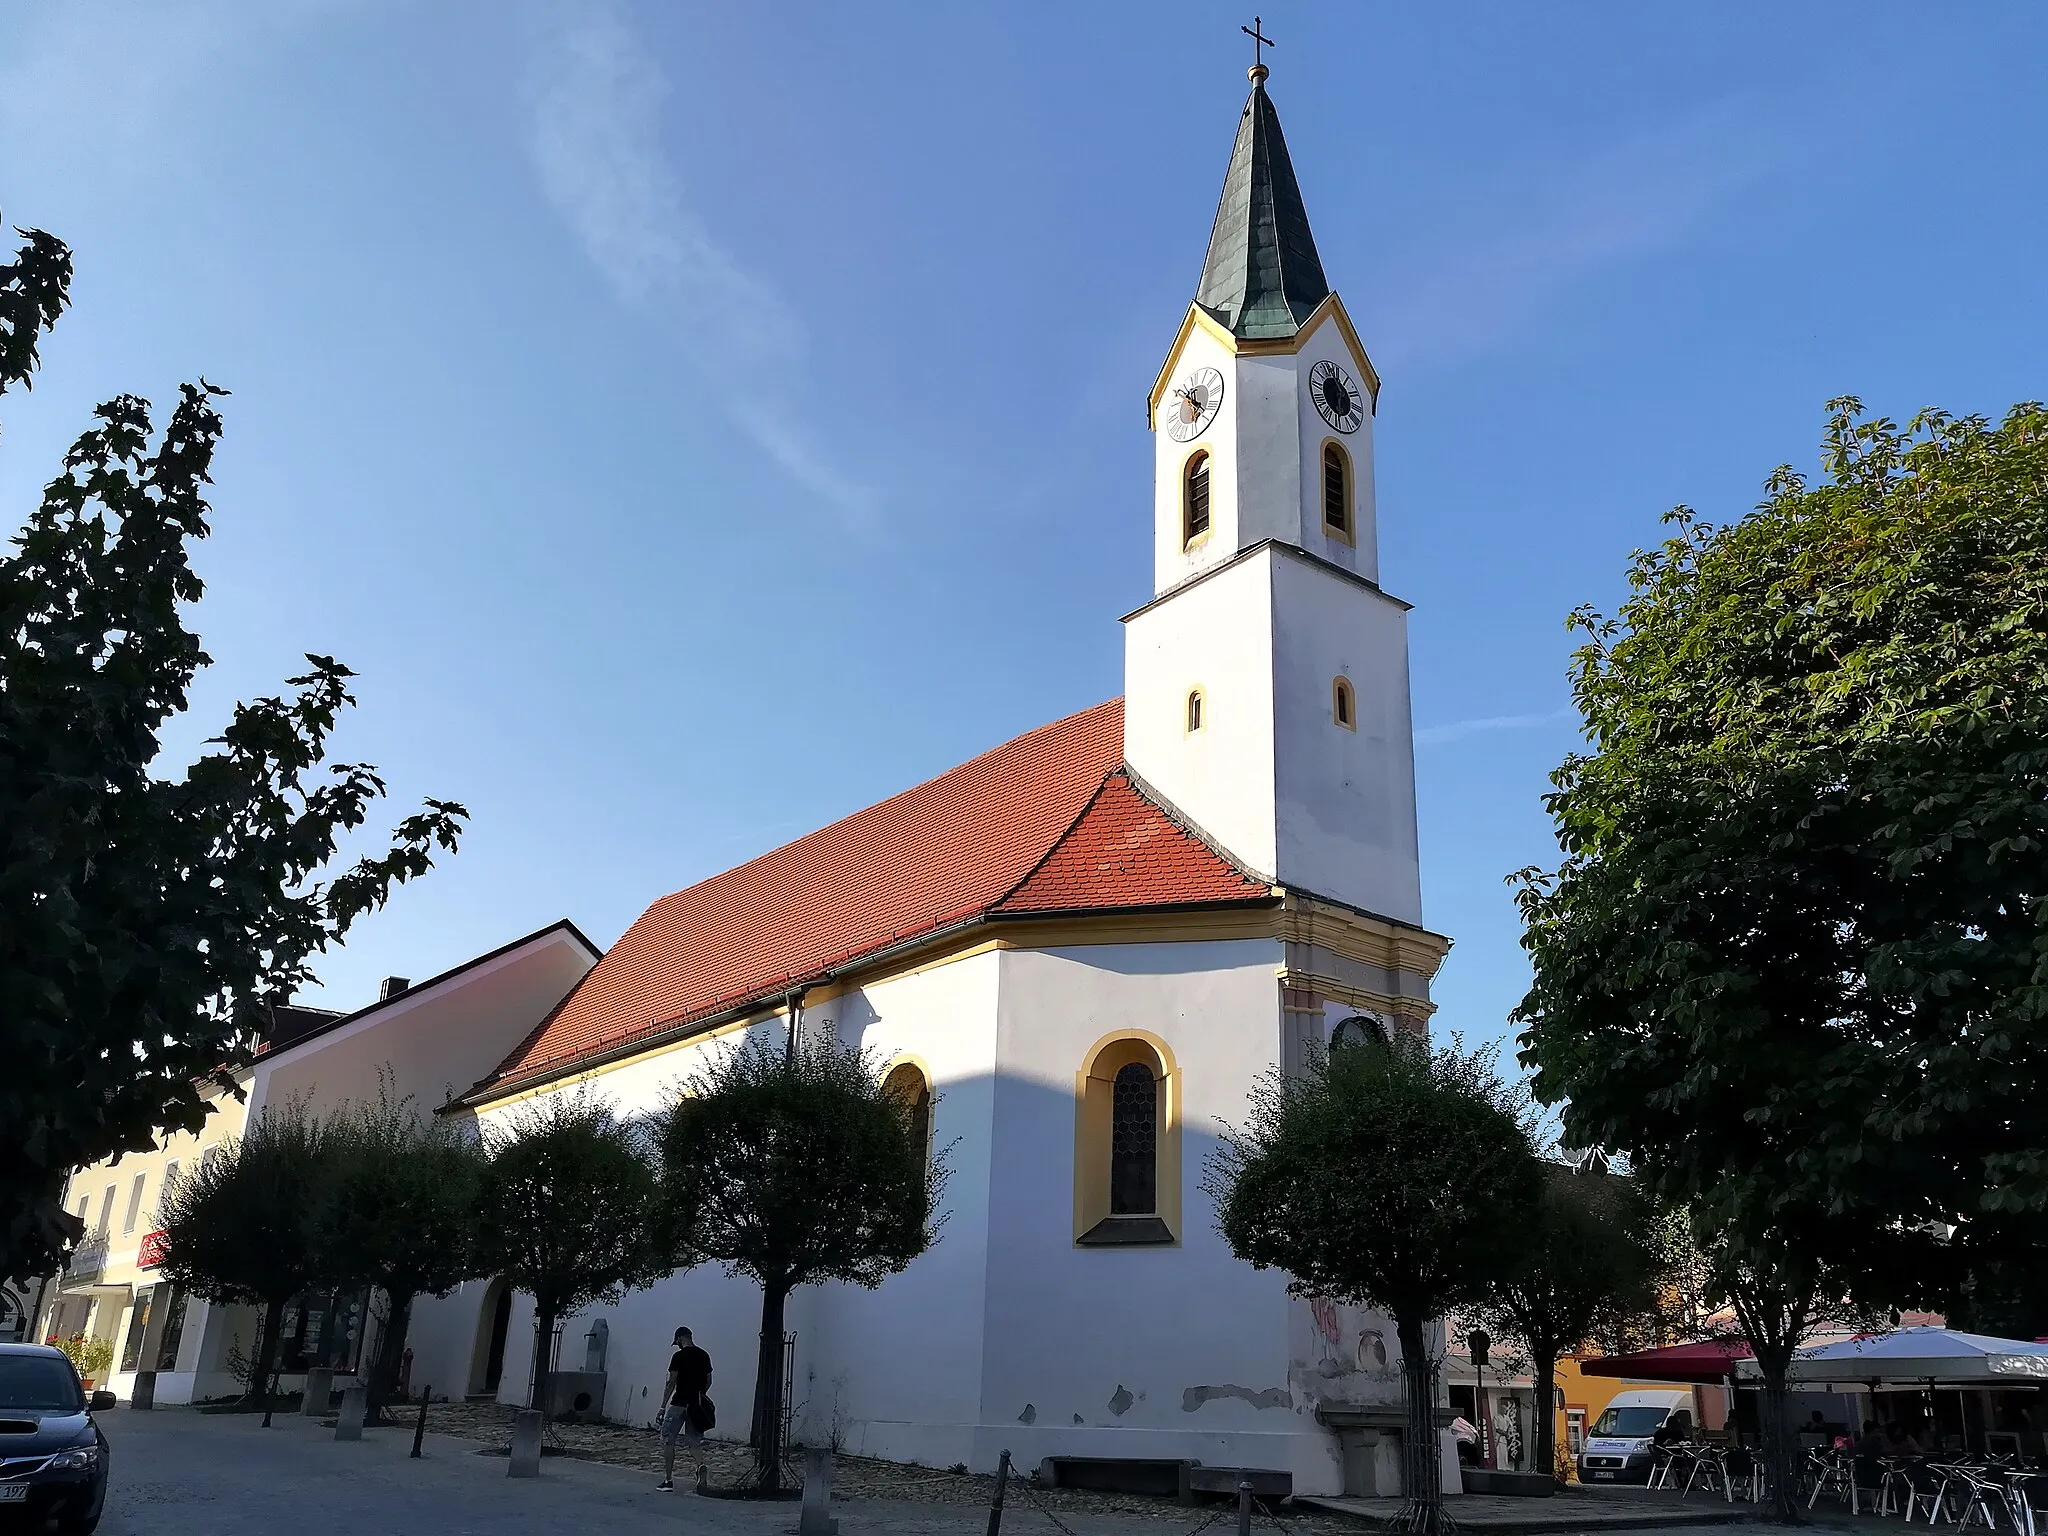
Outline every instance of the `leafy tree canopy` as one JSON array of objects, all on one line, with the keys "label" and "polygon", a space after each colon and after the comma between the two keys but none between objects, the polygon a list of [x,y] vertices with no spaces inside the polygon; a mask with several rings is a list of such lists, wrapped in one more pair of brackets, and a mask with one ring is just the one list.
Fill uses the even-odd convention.
[{"label": "leafy tree canopy", "polygon": [[786,1297],[797,1286],[834,1280],[872,1288],[925,1252],[936,1238],[935,1214],[946,1176],[943,1158],[932,1159],[913,1107],[889,1093],[869,1056],[829,1035],[786,1051],[759,1038],[720,1058],[689,1080],[660,1132],[663,1182],[673,1222],[697,1254],[756,1280],[764,1292],[752,1434],[763,1489],[780,1487],[783,1320]]},{"label": "leafy tree canopy", "polygon": [[322,1225],[330,1202],[336,1157],[332,1125],[310,1115],[302,1101],[266,1107],[241,1136],[225,1142],[163,1189],[157,1215],[165,1235],[159,1275],[182,1289],[215,1303],[253,1303],[265,1308],[250,1384],[258,1392],[265,1389],[277,1349],[280,1317],[287,1302],[323,1275]]},{"label": "leafy tree canopy", "polygon": [[1364,1045],[1335,1050],[1300,1077],[1270,1074],[1256,1086],[1246,1124],[1227,1132],[1204,1174],[1204,1187],[1218,1202],[1218,1228],[1238,1258],[1288,1273],[1291,1293],[1377,1307],[1395,1318],[1401,1345],[1408,1417],[1403,1446],[1406,1529],[1432,1533],[1444,1527],[1435,1407],[1438,1352],[1433,1320],[1475,1306],[1520,1263],[1526,1218],[1543,1194],[1525,1097],[1500,1080],[1490,1055],[1399,1038],[1389,1046]]},{"label": "leafy tree canopy", "polygon": [[[1596,1339],[1625,1349],[1653,1343],[1667,1290],[1676,1289],[1661,1260],[1659,1211],[1639,1185],[1626,1175],[1550,1162],[1543,1167],[1537,1203],[1516,1223],[1523,1239],[1515,1264],[1491,1284],[1469,1316],[1499,1337],[1519,1343],[1531,1360],[1538,1404],[1552,1401],[1556,1363],[1561,1357]],[[1538,1413],[1535,1466],[1546,1471],[1555,1465],[1555,1414]]]},{"label": "leafy tree canopy", "polygon": [[[399,823],[389,849],[328,877],[339,839],[362,825],[385,786],[370,765],[326,763],[327,738],[350,700],[347,667],[318,655],[285,695],[241,705],[207,752],[180,773],[156,772],[163,730],[185,709],[194,674],[209,661],[185,618],[203,590],[189,557],[209,528],[205,491],[222,424],[215,405],[223,390],[188,383],[159,432],[147,401],[124,395],[101,406],[0,563],[0,998],[0,1278],[49,1272],[82,1230],[58,1202],[65,1173],[201,1125],[208,1110],[197,1084],[247,1055],[276,1004],[313,980],[308,961],[456,842],[464,809],[435,799]],[[42,335],[66,306],[72,257],[59,240],[31,231],[14,261],[0,265],[0,391],[30,382]]]},{"label": "leafy tree canopy", "polygon": [[[504,1125],[485,1129],[487,1159],[477,1211],[478,1265],[533,1296],[542,1339],[551,1339],[554,1323],[586,1307],[619,1299],[626,1290],[648,1286],[678,1265],[641,1127],[618,1120],[609,1104],[583,1092],[549,1095],[519,1109]],[[543,1404],[548,1361],[536,1355],[533,1389],[536,1407]]]},{"label": "leafy tree canopy", "polygon": [[676,1223],[697,1253],[776,1291],[833,1279],[872,1288],[922,1254],[935,1238],[933,1217],[947,1170],[912,1133],[907,1108],[884,1091],[879,1075],[863,1053],[828,1038],[808,1043],[793,1057],[760,1040],[724,1056],[692,1079],[671,1110],[660,1135],[664,1186]]},{"label": "leafy tree canopy", "polygon": [[[1622,1149],[1663,1196],[1741,1214],[1730,1229],[1754,1248],[1777,1213],[1871,1300],[1905,1301],[1954,1279],[1940,1271],[2048,1199],[2048,912],[2048,413],[2025,403],[1997,423],[1925,412],[1903,430],[1845,400],[1832,403],[1819,484],[1781,467],[1752,515],[1718,529],[1679,509],[1675,537],[1635,558],[1629,599],[1611,620],[1584,611],[1572,682],[1591,746],[1558,769],[1549,801],[1565,860],[1554,874],[1526,873],[1521,898],[1535,981],[1518,1015],[1538,1097],[1559,1103],[1572,1140]],[[1898,1241],[1953,1225],[1955,1243]]]},{"label": "leafy tree canopy", "polygon": [[485,1168],[481,1147],[448,1121],[422,1116],[412,1098],[396,1096],[389,1071],[382,1073],[377,1101],[348,1106],[331,1125],[333,1148],[328,1197],[318,1228],[326,1278],[340,1286],[381,1290],[387,1317],[369,1379],[370,1410],[379,1411],[396,1391],[413,1301],[421,1295],[440,1296],[483,1272],[476,1239],[476,1210]]}]

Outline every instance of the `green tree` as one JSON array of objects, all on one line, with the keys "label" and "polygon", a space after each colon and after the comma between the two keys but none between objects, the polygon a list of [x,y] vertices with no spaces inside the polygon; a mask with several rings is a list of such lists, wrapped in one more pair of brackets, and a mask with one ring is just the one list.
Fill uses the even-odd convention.
[{"label": "green tree", "polygon": [[[400,822],[389,850],[326,878],[340,838],[361,826],[385,787],[370,765],[325,763],[328,735],[350,699],[347,667],[320,655],[288,685],[296,693],[240,705],[206,752],[179,772],[156,773],[162,735],[185,709],[192,679],[208,661],[185,616],[202,591],[190,554],[208,531],[207,483],[222,424],[214,404],[223,390],[187,384],[160,433],[146,401],[127,395],[103,404],[0,563],[0,998],[0,1060],[0,1279],[50,1273],[83,1231],[59,1203],[65,1173],[204,1123],[201,1083],[248,1057],[274,1005],[313,980],[308,961],[457,840],[463,808],[440,800]],[[73,263],[61,241],[32,231],[14,261],[0,265],[0,390],[29,383],[42,334],[64,311]]]},{"label": "green tree", "polygon": [[1393,1316],[1399,1337],[1406,1394],[1402,1528],[1431,1535],[1445,1530],[1437,1409],[1442,1316],[1475,1307],[1522,1260],[1522,1222],[1541,1197],[1542,1168],[1535,1155],[1525,1098],[1500,1080],[1490,1055],[1401,1038],[1389,1046],[1359,1045],[1332,1052],[1297,1078],[1271,1074],[1255,1087],[1247,1121],[1227,1132],[1204,1174],[1204,1187],[1218,1201],[1218,1227],[1234,1254],[1253,1265],[1286,1271],[1292,1294],[1372,1307]]},{"label": "green tree", "polygon": [[384,1073],[377,1101],[351,1106],[333,1121],[330,1195],[320,1225],[320,1242],[328,1258],[323,1266],[338,1285],[376,1288],[384,1297],[385,1323],[367,1384],[368,1409],[374,1419],[395,1396],[413,1303],[420,1295],[441,1296],[482,1273],[475,1226],[485,1160],[478,1144],[449,1122],[421,1116],[412,1098],[396,1096],[389,1075]]},{"label": "green tree", "polygon": [[556,1327],[562,1320],[589,1306],[614,1302],[630,1289],[646,1287],[678,1266],[641,1127],[620,1121],[607,1103],[582,1092],[551,1095],[518,1110],[503,1127],[487,1128],[483,1140],[486,1153],[476,1219],[478,1273],[496,1273],[534,1298],[536,1332],[529,1404],[545,1411]]},{"label": "green tree", "polygon": [[2048,1198],[2048,940],[2048,504],[2048,413],[2019,405],[1999,424],[1927,411],[1902,430],[1847,399],[1831,403],[1820,484],[1781,467],[1755,512],[1723,528],[1676,510],[1676,536],[1634,559],[1630,596],[1612,620],[1583,610],[1572,681],[1590,746],[1561,765],[1548,800],[1565,860],[1555,873],[1525,872],[1520,896],[1535,979],[1518,1015],[1538,1097],[1559,1104],[1571,1139],[1621,1149],[1659,1197],[1691,1207],[1705,1241],[1760,1297],[1751,1344],[1765,1370],[1806,1305],[1897,1305],[1952,1296],[1983,1257],[2030,1245]]},{"label": "green tree", "polygon": [[1668,1278],[1660,1263],[1658,1210],[1632,1178],[1593,1166],[1583,1170],[1552,1162],[1545,1165],[1534,1205],[1517,1220],[1524,1241],[1512,1268],[1490,1285],[1469,1315],[1498,1337],[1514,1341],[1527,1351],[1535,1384],[1536,1420],[1535,1466],[1548,1471],[1557,1465],[1554,1402],[1557,1360],[1594,1339],[1635,1342],[1654,1331]]},{"label": "green tree", "polygon": [[782,1363],[786,1299],[795,1287],[836,1280],[870,1288],[905,1268],[937,1239],[936,1213],[946,1174],[943,1157],[932,1158],[909,1105],[887,1092],[871,1059],[828,1036],[789,1052],[757,1040],[722,1057],[689,1080],[660,1132],[663,1185],[675,1230],[684,1233],[693,1252],[761,1285],[762,1305],[753,1420],[760,1487],[771,1492],[781,1487]]},{"label": "green tree", "polygon": [[263,1308],[248,1386],[264,1400],[264,1426],[269,1426],[281,1320],[287,1303],[316,1282],[331,1278],[323,1273],[322,1223],[331,1195],[335,1156],[331,1125],[312,1116],[302,1101],[264,1108],[241,1137],[228,1140],[162,1192],[157,1215],[165,1234],[161,1278],[202,1299],[221,1304],[252,1304]]}]

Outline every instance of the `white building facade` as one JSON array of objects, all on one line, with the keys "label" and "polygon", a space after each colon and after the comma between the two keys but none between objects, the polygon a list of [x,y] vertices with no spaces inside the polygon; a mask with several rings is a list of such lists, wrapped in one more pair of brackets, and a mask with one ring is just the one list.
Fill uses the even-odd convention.
[{"label": "white building facade", "polygon": [[[951,1166],[945,1226],[934,1248],[873,1292],[832,1284],[796,1293],[789,1310],[797,1434],[871,1456],[990,1470],[1005,1449],[1024,1467],[1059,1455],[1281,1469],[1304,1491],[1395,1492],[1401,1402],[1399,1344],[1386,1318],[1286,1296],[1286,1277],[1239,1263],[1220,1240],[1202,1171],[1262,1073],[1297,1069],[1337,1028],[1426,1031],[1430,981],[1449,944],[1422,927],[1404,604],[1378,589],[1371,433],[1377,377],[1321,267],[1261,68],[1240,123],[1201,285],[1151,396],[1157,462],[1155,595],[1126,620],[1127,692],[648,909],[554,1015],[455,1107],[483,1124],[502,1123],[539,1095],[596,1092],[628,1116],[659,1113],[692,1071],[753,1033],[830,1030],[932,1097],[932,1142]],[[686,1324],[713,1356],[723,1434],[745,1435],[761,1302],[750,1283],[701,1268],[564,1324],[556,1368],[598,1364],[592,1325],[604,1322],[602,1412],[646,1424],[659,1406],[672,1329]],[[530,1299],[480,1281],[414,1316],[420,1376],[523,1403],[535,1350]]]}]

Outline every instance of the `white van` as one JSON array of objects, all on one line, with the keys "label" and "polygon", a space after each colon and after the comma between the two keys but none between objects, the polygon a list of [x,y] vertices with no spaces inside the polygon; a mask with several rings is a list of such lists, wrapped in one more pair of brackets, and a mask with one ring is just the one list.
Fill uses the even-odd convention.
[{"label": "white van", "polygon": [[1577,1462],[1580,1482],[1647,1483],[1656,1460],[1652,1437],[1668,1423],[1675,1429],[1689,1433],[1692,1426],[1693,1394],[1689,1389],[1629,1389],[1616,1394],[1591,1427]]}]

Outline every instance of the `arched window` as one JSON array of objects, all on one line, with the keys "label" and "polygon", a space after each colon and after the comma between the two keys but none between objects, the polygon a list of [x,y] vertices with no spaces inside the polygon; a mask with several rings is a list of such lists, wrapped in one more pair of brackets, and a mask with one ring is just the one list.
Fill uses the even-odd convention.
[{"label": "arched window", "polygon": [[1191,733],[1201,730],[1204,723],[1204,697],[1201,689],[1194,689],[1188,694],[1186,704],[1186,730]]},{"label": "arched window", "polygon": [[1323,504],[1326,529],[1348,540],[1352,529],[1351,504],[1351,478],[1348,457],[1344,449],[1334,441],[1324,443],[1322,458]]},{"label": "arched window", "polygon": [[929,1082],[921,1068],[914,1063],[904,1062],[894,1067],[883,1080],[883,1093],[903,1108],[909,1120],[913,1142],[922,1151],[928,1168],[933,1098]]},{"label": "arched window", "polygon": [[1210,455],[1205,451],[1198,451],[1188,459],[1183,478],[1183,546],[1191,545],[1208,531],[1210,526]]},{"label": "arched window", "polygon": [[1158,1084],[1148,1064],[1132,1061],[1119,1068],[1113,1080],[1110,1173],[1110,1215],[1115,1216],[1147,1216],[1155,1214],[1157,1179],[1158,1130]]},{"label": "arched window", "polygon": [[1079,1077],[1074,1238],[1083,1246],[1173,1245],[1179,1239],[1181,1171],[1175,1072],[1161,1045],[1149,1037],[1117,1036],[1098,1044]]},{"label": "arched window", "polygon": [[1341,728],[1356,730],[1356,712],[1355,697],[1351,683],[1344,676],[1340,675],[1333,680],[1333,718]]}]

